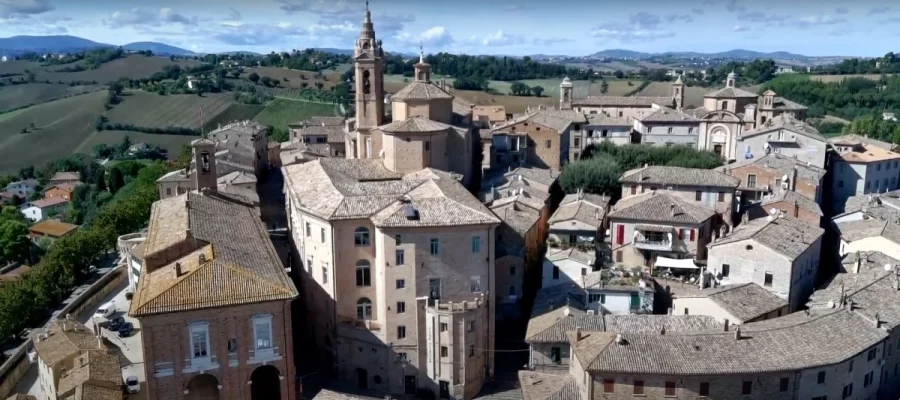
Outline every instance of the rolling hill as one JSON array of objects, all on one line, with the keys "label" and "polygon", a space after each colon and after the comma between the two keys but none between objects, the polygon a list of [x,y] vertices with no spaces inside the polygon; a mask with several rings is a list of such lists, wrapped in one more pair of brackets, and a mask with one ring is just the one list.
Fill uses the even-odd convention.
[{"label": "rolling hill", "polygon": [[[21,35],[5,38],[0,38],[0,55],[17,55],[28,52],[45,53],[69,53],[107,47],[117,47],[114,45],[101,43],[78,37],[66,35],[44,36],[32,36]],[[167,55],[195,55],[195,52],[158,42],[136,42],[120,46],[127,50],[140,51],[151,50],[154,54]]]},{"label": "rolling hill", "polygon": [[155,54],[164,55],[189,56],[196,55],[197,53],[178,47],[156,42],[135,42],[120,46],[125,50],[138,51],[145,51],[149,50]]}]

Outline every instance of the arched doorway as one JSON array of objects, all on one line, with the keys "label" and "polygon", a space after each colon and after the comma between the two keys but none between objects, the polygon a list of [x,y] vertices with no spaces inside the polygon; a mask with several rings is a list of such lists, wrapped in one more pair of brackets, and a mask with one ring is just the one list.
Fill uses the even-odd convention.
[{"label": "arched doorway", "polygon": [[280,374],[277,368],[270,365],[257,367],[251,375],[251,400],[281,400],[281,383],[279,378]]},{"label": "arched doorway", "polygon": [[219,400],[219,395],[218,382],[217,378],[209,374],[202,374],[192,378],[187,385],[187,393],[185,397],[186,400]]}]

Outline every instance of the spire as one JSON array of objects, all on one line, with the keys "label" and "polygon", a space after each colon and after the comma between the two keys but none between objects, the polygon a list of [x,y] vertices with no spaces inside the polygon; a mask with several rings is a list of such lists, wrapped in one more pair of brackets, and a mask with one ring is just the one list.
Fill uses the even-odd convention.
[{"label": "spire", "polygon": [[674,84],[683,84],[682,75],[683,74],[679,74]]},{"label": "spire", "polygon": [[424,54],[423,47],[420,43],[420,58],[419,62],[420,64],[424,64],[425,63],[424,58]]},{"label": "spire", "polygon": [[369,9],[369,0],[366,0],[365,7],[365,17],[364,22],[367,23],[371,23],[371,13]]}]

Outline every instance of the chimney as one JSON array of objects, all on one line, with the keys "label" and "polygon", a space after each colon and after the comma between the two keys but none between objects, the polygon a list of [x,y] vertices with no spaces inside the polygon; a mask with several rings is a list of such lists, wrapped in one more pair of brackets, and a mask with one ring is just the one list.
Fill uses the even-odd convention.
[{"label": "chimney", "polygon": [[742,338],[740,326],[739,326],[735,328],[734,333],[735,340],[741,340]]},{"label": "chimney", "polygon": [[548,303],[549,307],[549,309],[551,312],[554,308],[554,303],[551,299]]},{"label": "chimney", "polygon": [[854,263],[854,269],[853,274],[858,274],[861,268],[862,261],[861,260],[859,251],[856,251],[856,260]]},{"label": "chimney", "polygon": [[798,172],[798,167],[795,165],[792,170],[792,174],[790,184],[790,190],[795,191]]},{"label": "chimney", "polygon": [[176,262],[175,265],[175,275],[176,277],[180,277],[182,274],[182,267],[180,262]]},{"label": "chimney", "polygon": [[666,330],[664,325],[661,329],[659,334],[661,335],[665,335],[666,334]]},{"label": "chimney", "polygon": [[730,320],[726,319],[724,321],[724,330],[725,332],[729,331],[729,321]]},{"label": "chimney", "polygon": [[667,314],[669,315],[673,315],[674,310],[671,306],[670,308],[669,306]]},{"label": "chimney", "polygon": [[206,263],[207,262],[207,258],[205,253],[200,253],[199,256],[199,264],[201,265]]},{"label": "chimney", "polygon": [[794,218],[798,218],[799,216],[799,208],[798,201],[795,200],[793,203],[793,216]]},{"label": "chimney", "polygon": [[98,334],[96,337],[97,339],[98,348],[104,348],[103,339],[103,337],[102,336]]},{"label": "chimney", "polygon": [[879,313],[876,312],[874,315],[874,324],[875,328],[880,328],[880,318]]},{"label": "chimney", "polygon": [[623,345],[627,343],[624,337],[620,334],[616,334],[615,338],[615,342],[620,345]]},{"label": "chimney", "polygon": [[581,328],[576,328],[575,332],[575,336],[576,342],[577,342],[581,341],[583,337]]},{"label": "chimney", "polygon": [[672,217],[674,217],[676,213],[675,208],[675,204],[670,204],[670,212]]}]

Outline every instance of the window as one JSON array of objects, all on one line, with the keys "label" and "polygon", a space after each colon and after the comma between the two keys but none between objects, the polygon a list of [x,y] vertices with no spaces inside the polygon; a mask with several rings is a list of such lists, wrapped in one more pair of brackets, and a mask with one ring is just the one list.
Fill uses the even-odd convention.
[{"label": "window", "polygon": [[742,388],[742,394],[744,395],[748,395],[752,394],[752,381],[743,381]]},{"label": "window", "polygon": [[448,357],[449,355],[449,350],[447,346],[441,346],[440,351],[441,357]]},{"label": "window", "polygon": [[757,176],[754,174],[749,174],[748,176],[747,187],[750,188],[755,188],[756,186],[756,180]]},{"label": "window", "polygon": [[425,141],[424,144],[424,150],[426,151],[430,151],[430,141]]},{"label": "window", "polygon": [[480,276],[474,276],[470,277],[470,292],[475,293],[477,293],[481,291],[480,282]]},{"label": "window", "polygon": [[440,332],[444,332],[448,330],[448,324],[444,322],[441,322],[439,325]]},{"label": "window", "polygon": [[370,237],[368,228],[363,227],[359,227],[355,229],[354,239],[354,243],[356,247],[365,247],[369,246]]},{"label": "window", "polygon": [[429,296],[433,299],[441,299],[441,278],[429,278]]},{"label": "window", "polygon": [[695,201],[702,201],[702,191],[696,191],[695,194]]},{"label": "window", "polygon": [[396,246],[400,246],[402,243],[402,237],[400,234],[396,234],[398,235],[395,235],[395,244]]},{"label": "window", "polygon": [[581,268],[581,276],[583,277],[587,275],[587,268]]},{"label": "window", "polygon": [[842,399],[846,399],[851,397],[853,392],[853,384],[851,383],[849,384],[844,386],[842,392]]},{"label": "window", "polygon": [[780,392],[784,392],[788,391],[789,387],[789,378],[781,378],[779,388]]},{"label": "window", "polygon": [[693,242],[695,241],[695,234],[696,230],[695,229],[691,229],[690,232],[690,241]]},{"label": "window", "polygon": [[869,372],[869,373],[865,375],[864,380],[864,387],[867,387],[873,383],[873,381],[874,377],[873,372]]},{"label": "window", "polygon": [[623,262],[623,252],[620,250],[616,252],[616,257],[614,258],[617,260],[615,261],[620,263]]},{"label": "window", "polygon": [[307,271],[312,278],[314,279],[312,270],[313,266],[313,261],[312,256],[311,258],[307,259]]},{"label": "window", "polygon": [[401,325],[402,326],[397,326],[397,338],[400,339],[405,339],[406,337],[406,327]]},{"label": "window", "polygon": [[631,191],[631,195],[636,195],[637,187],[638,186],[632,186],[630,187]]},{"label": "window", "polygon": [[509,269],[509,275],[511,276],[515,276],[516,274],[516,267],[514,266],[510,266]]},{"label": "window", "polygon": [[574,152],[573,155],[573,159],[578,160],[579,158],[579,152]]},{"label": "window", "polygon": [[356,285],[359,287],[366,287],[371,286],[371,268],[369,262],[365,260],[361,260],[356,263]]},{"label": "window", "polygon": [[723,264],[722,267],[721,271],[721,275],[724,277],[728,277],[730,273],[730,265],[728,264]]},{"label": "window", "polygon": [[672,381],[668,381],[666,382],[665,383],[665,388],[664,395],[667,396],[675,396],[676,394],[676,382]]},{"label": "window", "polygon": [[398,250],[395,250],[395,264],[399,266],[400,265],[404,265],[405,263],[405,255],[404,250],[400,249],[396,249]]},{"label": "window", "polygon": [[357,303],[357,319],[362,320],[368,320],[372,318],[372,302],[367,298],[361,298]]},{"label": "window", "polygon": [[701,382],[700,385],[698,394],[701,396],[709,396],[709,382]]},{"label": "window", "polygon": [[559,267],[553,265],[552,276],[554,280],[558,280],[560,275],[560,272]]},{"label": "window", "polygon": [[328,282],[328,272],[327,265],[322,267],[322,280],[323,284],[327,284]]},{"label": "window", "polygon": [[867,355],[867,361],[871,361],[876,358],[877,354],[877,348],[872,348],[874,349],[870,349]]},{"label": "window", "polygon": [[470,357],[470,358],[475,356],[475,346],[473,345],[469,345],[468,348],[468,357]]},{"label": "window", "polygon": [[853,372],[854,362],[855,361],[851,359],[849,363],[849,371],[847,372]]},{"label": "window", "polygon": [[668,127],[667,132],[668,134],[672,134],[673,133],[673,129],[672,127]]},{"label": "window", "polygon": [[472,252],[478,254],[476,253],[480,253],[480,245],[481,243],[480,236],[474,236],[472,239]]},{"label": "window", "polygon": [[678,238],[679,240],[683,240],[685,235],[684,234],[684,229],[679,229],[678,232]]},{"label": "window", "polygon": [[620,118],[623,117],[623,111],[619,111],[618,114],[618,115]]},{"label": "window", "polygon": [[209,333],[208,331],[209,327],[208,323],[202,322],[204,323],[195,323],[190,325],[190,341],[192,352],[192,358],[203,358],[209,356]]},{"label": "window", "polygon": [[508,288],[508,296],[513,297],[514,297],[517,295],[517,291],[515,286],[514,285],[510,285]]},{"label": "window", "polygon": [[[621,224],[616,226],[616,244],[620,244],[619,245],[623,244],[624,240],[625,232],[625,226]],[[617,261],[621,262],[621,259]]]},{"label": "window", "polygon": [[605,130],[601,130],[601,137],[608,137],[608,130],[604,129]]},{"label": "window", "polygon": [[876,165],[876,171],[881,171],[881,165],[880,163]]},{"label": "window", "polygon": [[573,138],[573,143],[574,147],[579,148],[580,146],[580,138],[576,137]]},{"label": "window", "polygon": [[817,377],[817,383],[820,384],[824,383],[825,382],[826,372],[824,371],[819,371]]},{"label": "window", "polygon": [[724,202],[725,200],[725,192],[719,192],[718,195],[718,202]]},{"label": "window", "polygon": [[475,330],[475,321],[473,320],[467,322],[467,331],[470,332],[474,332]]},{"label": "window", "polygon": [[309,237],[311,236],[311,225],[310,223],[306,223],[305,226],[306,236]]},{"label": "window", "polygon": [[633,394],[638,395],[643,395],[644,393],[644,381],[640,380],[635,380],[633,383]]},{"label": "window", "polygon": [[430,253],[431,255],[435,255],[439,254],[439,240],[433,237],[430,241]]},{"label": "window", "polygon": [[603,382],[603,392],[606,393],[614,393],[614,390],[615,384],[613,379],[604,379]]},{"label": "window", "polygon": [[273,347],[272,342],[272,315],[253,316],[254,335],[255,341],[255,349],[270,349]]},{"label": "window", "polygon": [[605,304],[605,294],[599,293],[590,293],[589,296],[589,303],[593,303],[598,302],[601,304]]},{"label": "window", "polygon": [[171,188],[166,188],[166,194],[167,196],[171,196]]},{"label": "window", "polygon": [[399,314],[405,313],[406,311],[405,306],[405,302],[401,301],[398,301],[396,304],[396,312]]},{"label": "window", "polygon": [[405,288],[405,280],[403,279],[397,279],[396,282],[396,289],[401,289]]},{"label": "window", "polygon": [[772,287],[773,279],[773,274],[770,272],[765,272],[764,279],[764,286],[767,287]]},{"label": "window", "polygon": [[559,347],[552,347],[551,350],[550,358],[552,362],[556,363],[560,363],[561,361],[561,348]]},{"label": "window", "polygon": [[552,146],[552,141],[550,140],[546,140],[545,143],[546,148],[551,148]]},{"label": "window", "polygon": [[323,228],[322,227],[320,231],[321,243],[325,243],[325,229]]},{"label": "window", "polygon": [[689,127],[688,130],[688,134],[693,134],[693,127]]}]

